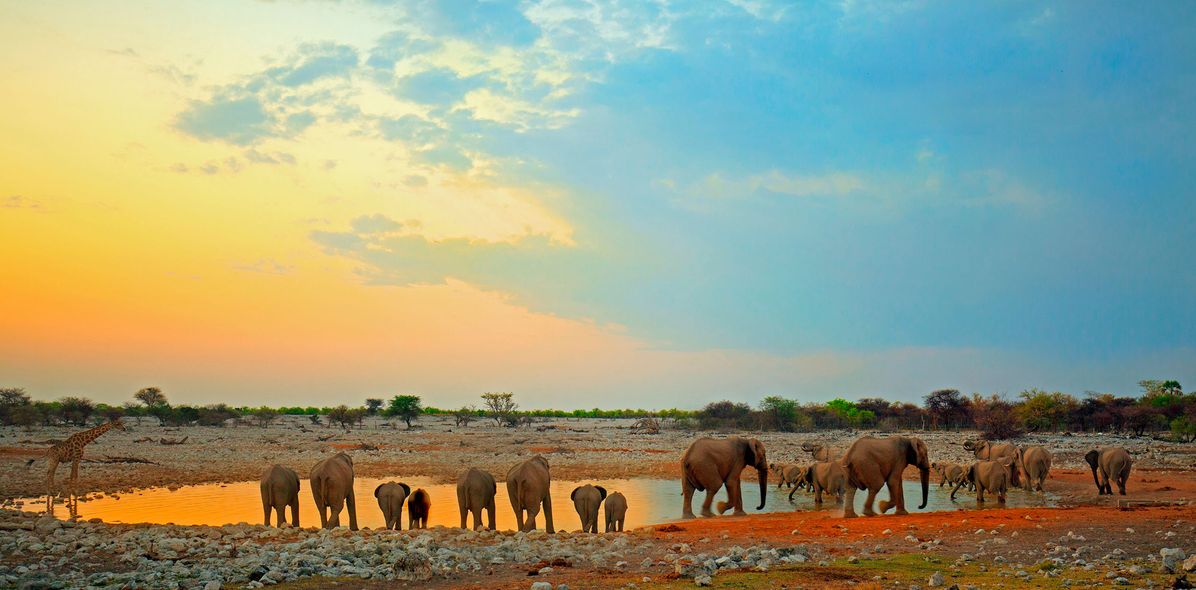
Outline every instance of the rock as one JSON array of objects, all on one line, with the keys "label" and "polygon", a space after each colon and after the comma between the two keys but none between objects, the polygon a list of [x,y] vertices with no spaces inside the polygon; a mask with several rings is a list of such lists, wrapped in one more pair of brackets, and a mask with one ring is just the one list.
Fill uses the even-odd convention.
[{"label": "rock", "polygon": [[217,581],[209,581],[203,586],[203,590],[222,590],[222,586],[221,582]]},{"label": "rock", "polygon": [[261,580],[269,571],[266,567],[258,565],[254,570],[252,570],[248,576],[248,579],[255,582]]},{"label": "rock", "polygon": [[1167,572],[1174,573],[1181,567],[1180,563],[1184,562],[1186,556],[1183,550],[1178,548],[1164,548],[1160,550],[1160,555],[1162,559],[1162,566]]},{"label": "rock", "polygon": [[711,576],[704,574],[695,577],[694,582],[696,586],[702,587],[706,587],[711,586],[713,582]]},{"label": "rock", "polygon": [[945,585],[945,579],[941,572],[936,572],[928,579],[928,585],[931,587],[937,587]]},{"label": "rock", "polygon": [[539,581],[541,582],[535,582],[531,584],[531,590],[554,590],[552,583],[545,582]]},{"label": "rock", "polygon": [[1196,572],[1196,554],[1191,555],[1193,556],[1189,556],[1182,562],[1182,567],[1185,572]]},{"label": "rock", "polygon": [[[425,554],[418,551],[414,551],[403,554],[397,559],[393,565],[393,571],[397,579],[409,581],[424,581],[429,580],[432,576],[431,559]],[[548,589],[551,590],[551,585],[547,584]]]}]

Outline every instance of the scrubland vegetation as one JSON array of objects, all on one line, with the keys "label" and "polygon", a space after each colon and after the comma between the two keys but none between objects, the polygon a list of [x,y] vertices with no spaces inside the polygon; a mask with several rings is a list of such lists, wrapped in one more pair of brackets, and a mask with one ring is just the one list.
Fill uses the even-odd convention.
[{"label": "scrubland vegetation", "polygon": [[829,429],[928,430],[978,430],[992,438],[1014,438],[1028,432],[1117,432],[1167,437],[1177,442],[1196,442],[1196,393],[1185,393],[1177,381],[1143,380],[1137,396],[1087,392],[1081,398],[1067,393],[1028,389],[1012,399],[998,395],[964,394],[955,389],[940,389],[924,395],[922,405],[873,397],[850,401],[840,398],[824,403],[805,403],[779,396],[764,397],[755,407],[741,402],[717,401],[698,409],[521,409],[511,392],[490,392],[480,395],[480,405],[452,409],[424,406],[419,395],[398,395],[389,399],[367,398],[363,406],[312,407],[236,407],[221,403],[201,406],[171,404],[160,388],[148,387],[135,392],[131,401],[119,406],[95,403],[83,396],[67,396],[54,401],[36,401],[22,388],[0,388],[0,423],[23,426],[63,424],[82,426],[103,419],[153,417],[167,425],[227,426],[240,424],[267,427],[282,415],[307,415],[313,426],[354,428],[373,416],[402,422],[411,429],[421,416],[454,416],[457,426],[465,427],[477,420],[493,420],[497,425],[515,427],[529,425],[539,418],[649,418],[661,420],[664,427],[680,429],[804,432]]}]

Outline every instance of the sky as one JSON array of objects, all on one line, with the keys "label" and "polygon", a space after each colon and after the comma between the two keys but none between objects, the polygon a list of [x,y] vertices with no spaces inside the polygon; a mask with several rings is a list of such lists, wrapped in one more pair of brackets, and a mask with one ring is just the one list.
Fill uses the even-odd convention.
[{"label": "sky", "polygon": [[1013,396],[1027,388],[1133,394],[1140,379],[1167,378],[1196,384],[1196,141],[1196,4],[1189,2],[702,1],[338,2],[1,2],[0,23],[0,386],[23,387],[37,399],[79,394],[104,402],[126,402],[140,386],[160,386],[174,402],[291,405],[357,404],[366,398],[415,393],[439,408],[476,402],[483,391],[512,391],[524,407],[696,407],[720,399],[753,402],[772,394],[808,401],[876,396],[913,402],[937,387]]}]

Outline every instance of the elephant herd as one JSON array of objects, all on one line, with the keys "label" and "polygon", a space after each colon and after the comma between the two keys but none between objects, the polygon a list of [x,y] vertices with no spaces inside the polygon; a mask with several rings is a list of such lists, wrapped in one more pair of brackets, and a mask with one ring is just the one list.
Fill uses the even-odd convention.
[{"label": "elephant herd", "polygon": [[[340,526],[340,513],[347,507],[350,530],[358,530],[354,486],[353,460],[344,452],[318,462],[309,472],[309,485],[324,529]],[[549,464],[546,459],[538,455],[511,468],[506,477],[507,490],[520,532],[536,530],[536,517],[543,509],[547,533],[554,532]],[[495,504],[497,482],[491,473],[472,467],[457,478],[457,496],[461,528],[467,528],[467,517],[472,516],[472,529],[483,529],[482,514],[487,513],[487,529],[496,529]],[[407,483],[387,482],[376,487],[374,493],[388,530],[401,530],[402,507],[406,502],[410,529],[427,528],[432,499],[426,490],[416,489],[413,493]],[[299,527],[299,499],[300,481],[295,471],[280,465],[273,465],[264,472],[260,484],[265,526],[269,526],[272,512],[276,512],[276,525],[282,527],[287,521],[285,511],[290,508],[290,526]],[[571,497],[585,532],[596,533],[600,506],[605,513],[605,532],[623,531],[628,506],[625,496],[618,492],[609,493],[602,487],[588,484],[574,488]]]},{"label": "elephant herd", "polygon": [[[903,473],[910,464],[918,468],[921,485],[921,510],[927,506],[931,471],[940,477],[940,486],[952,484],[951,499],[964,485],[977,493],[977,502],[985,502],[985,492],[996,495],[998,503],[1004,504],[1009,487],[1022,487],[1027,491],[1042,491],[1051,467],[1052,455],[1047,449],[1037,446],[1019,447],[1012,444],[995,444],[983,439],[966,441],[963,446],[978,459],[970,465],[931,462],[926,444],[917,437],[861,437],[842,453],[823,445],[803,444],[802,450],[811,454],[815,462],[809,465],[767,463],[765,447],[759,440],[732,436],[725,439],[702,438],[691,444],[682,457],[683,518],[693,518],[692,499],[694,491],[707,492],[701,511],[702,516],[714,516],[710,505],[720,488],[726,486],[728,500],[717,505],[720,514],[732,508],[735,514],[744,514],[740,486],[740,474],[748,464],[756,468],[760,489],[760,509],[764,507],[769,470],[779,475],[778,489],[787,484],[791,489],[789,499],[799,489],[807,489],[814,494],[816,504],[822,504],[824,492],[833,495],[836,502],[844,504],[844,518],[856,517],[854,497],[857,490],[867,492],[863,510],[865,516],[876,515],[873,504],[881,487],[888,488],[889,499],[879,501],[880,513],[895,507],[895,514],[906,514],[902,480]],[[1129,453],[1119,446],[1089,451],[1085,456],[1100,494],[1112,494],[1110,482],[1116,483],[1122,496],[1133,463]]]}]

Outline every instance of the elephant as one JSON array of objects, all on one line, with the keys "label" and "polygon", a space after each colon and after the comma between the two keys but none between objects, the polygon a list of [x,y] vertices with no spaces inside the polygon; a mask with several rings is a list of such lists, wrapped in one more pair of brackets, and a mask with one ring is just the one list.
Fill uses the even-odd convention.
[{"label": "elephant", "polygon": [[1023,477],[1023,486],[1026,491],[1044,491],[1043,485],[1048,476],[1051,467],[1052,459],[1051,453],[1043,447],[1033,446],[1019,449],[1017,466]]},{"label": "elephant", "polygon": [[277,526],[281,527],[286,523],[285,514],[286,507],[290,507],[292,516],[290,526],[299,527],[299,498],[300,482],[297,474],[289,468],[275,464],[269,468],[263,473],[260,484],[262,502],[264,514],[264,526],[270,526],[271,511],[275,510],[277,517]]},{"label": "elephant", "polygon": [[[975,485],[978,503],[985,502],[984,495],[986,491],[996,494],[998,499],[998,503],[1003,505],[1006,501],[1006,496],[1011,477],[1011,468],[1012,464],[1001,461],[981,460],[969,466],[965,477],[967,481]],[[952,490],[951,499],[954,500],[956,491],[966,483],[960,480]]]},{"label": "elephant", "polygon": [[868,490],[863,512],[864,516],[874,516],[873,504],[876,495],[882,487],[888,486],[890,500],[880,502],[879,506],[882,513],[895,506],[897,515],[906,514],[902,484],[902,474],[908,465],[914,465],[919,469],[922,494],[922,502],[918,509],[924,509],[928,502],[930,461],[926,444],[919,437],[898,437],[885,438],[863,437],[854,442],[840,461],[847,473],[844,518],[853,518],[857,516],[854,509],[855,490]]},{"label": "elephant", "polygon": [[473,517],[473,526],[475,530],[482,526],[482,510],[488,511],[488,528],[492,530],[496,529],[495,512],[496,481],[490,473],[475,468],[471,468],[460,476],[457,486],[457,495],[459,507],[461,528],[466,528],[466,518],[472,511]]},{"label": "elephant", "polygon": [[[837,505],[843,502],[846,484],[846,472],[841,462],[818,462],[803,471],[803,481],[806,487],[814,493],[815,499],[815,504],[822,504],[822,495],[824,491],[834,493]],[[793,492],[791,490],[790,499],[792,499]]]},{"label": "elephant", "polygon": [[378,486],[374,491],[374,495],[384,516],[386,530],[401,530],[402,514],[403,505],[410,495],[410,487],[405,483],[388,482]]},{"label": "elephant", "polygon": [[734,515],[744,515],[740,479],[741,472],[747,466],[753,466],[757,472],[760,491],[760,503],[756,510],[762,510],[765,504],[768,484],[768,464],[764,446],[759,440],[734,436],[724,439],[701,438],[693,442],[682,456],[683,518],[695,518],[692,509],[692,498],[695,490],[707,492],[702,507],[702,515],[706,517],[713,516],[710,507],[714,497],[721,487],[726,486],[729,501],[718,503],[719,514],[723,513],[729,508],[734,508]]},{"label": "elephant", "polygon": [[408,500],[409,529],[423,529],[427,528],[427,523],[431,505],[429,493],[421,488],[411,494]]},{"label": "elephant", "polygon": [[591,533],[597,533],[598,511],[608,495],[604,487],[587,484],[576,488],[571,493],[571,497],[582,524],[582,532]]},{"label": "elephant", "polygon": [[623,532],[625,519],[628,506],[625,496],[621,493],[616,491],[607,496],[604,506],[606,526],[605,532]]},{"label": "elephant", "polygon": [[1015,487],[1021,487],[1018,463],[1018,446],[1009,443],[995,444],[983,439],[965,440],[964,448],[973,452],[976,458],[982,460],[993,460],[1001,462],[1008,461],[1010,465],[1011,485]]},{"label": "elephant", "polygon": [[769,471],[779,474],[778,490],[783,486],[787,486],[791,488],[798,484],[803,468],[795,464],[769,464]]},{"label": "elephant", "polygon": [[818,443],[811,443],[807,442],[802,444],[801,449],[804,451],[809,452],[816,462],[820,462],[837,461],[841,456],[839,451],[828,446]]},{"label": "elephant", "polygon": [[[1112,495],[1111,480],[1116,482],[1120,495],[1126,495],[1126,485],[1128,481],[1133,461],[1127,450],[1120,447],[1111,447],[1103,449],[1095,449],[1088,452],[1085,456],[1085,461],[1090,465],[1094,479],[1100,495]],[[1100,478],[1098,480],[1098,469]]]},{"label": "elephant", "polygon": [[519,530],[526,532],[536,530],[536,518],[542,507],[545,515],[546,531],[551,534],[555,533],[550,490],[551,481],[548,462],[544,457],[537,455],[509,469],[506,478],[506,484],[510,500],[515,513]]},{"label": "elephant", "polygon": [[932,469],[942,477],[939,486],[940,488],[947,484],[955,485],[961,481],[968,483],[966,477],[966,467],[953,463],[932,463]]},{"label": "elephant", "polygon": [[355,502],[353,487],[354,475],[352,459],[346,453],[339,453],[317,463],[311,470],[309,477],[313,498],[320,516],[321,528],[334,528],[340,525],[339,517],[342,509],[347,505],[351,530],[358,531]]}]

